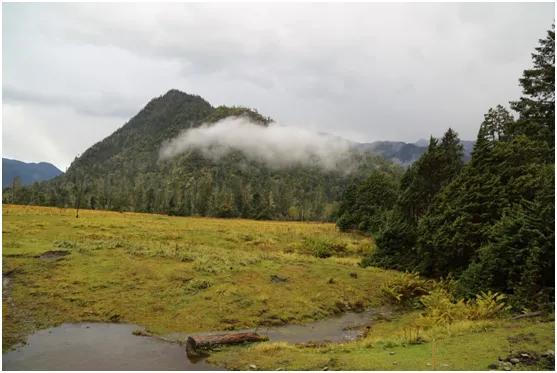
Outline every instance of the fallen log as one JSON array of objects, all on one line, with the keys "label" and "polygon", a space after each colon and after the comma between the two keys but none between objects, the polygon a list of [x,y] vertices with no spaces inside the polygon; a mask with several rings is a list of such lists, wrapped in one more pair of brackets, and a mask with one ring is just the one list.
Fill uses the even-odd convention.
[{"label": "fallen log", "polygon": [[234,333],[214,335],[198,336],[189,336],[186,341],[186,352],[189,357],[197,357],[205,355],[202,350],[206,350],[223,345],[230,345],[234,344],[258,342],[268,340],[268,338],[252,332],[243,332],[241,333]]},{"label": "fallen log", "polygon": [[515,316],[516,317],[512,317],[512,321],[513,320],[524,318],[534,317],[542,315],[543,312],[539,311],[535,311],[537,312],[531,312]]}]

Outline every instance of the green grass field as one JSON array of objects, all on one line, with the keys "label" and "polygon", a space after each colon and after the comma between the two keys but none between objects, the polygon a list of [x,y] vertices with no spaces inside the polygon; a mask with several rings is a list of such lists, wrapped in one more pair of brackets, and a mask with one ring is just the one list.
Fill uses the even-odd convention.
[{"label": "green grass field", "polygon": [[[69,321],[94,320],[115,320],[139,324],[156,333],[235,329],[262,325],[305,322],[318,319],[354,306],[378,305],[378,286],[390,276],[389,272],[375,269],[363,269],[357,266],[359,256],[372,249],[373,243],[370,238],[359,235],[338,233],[333,224],[252,221],[235,219],[190,218],[143,214],[90,211],[82,211],[76,220],[73,210],[37,207],[3,206],[3,274],[13,270],[9,286],[10,302],[4,302],[3,347],[11,346],[33,330]],[[58,260],[45,260],[35,257],[48,250],[68,250],[70,254]],[[316,257],[324,248],[330,248],[336,254],[328,258]],[[288,279],[285,283],[275,283],[270,279],[273,275]]]},{"label": "green grass field", "polygon": [[[357,266],[361,256],[373,250],[373,239],[357,234],[339,233],[333,224],[182,217],[83,210],[77,220],[73,210],[66,209],[3,205],[3,273],[8,280],[3,293],[3,350],[10,348],[35,330],[67,322],[90,321],[118,321],[141,325],[156,334],[237,329],[267,325],[310,322],[349,309],[383,305],[380,286],[395,276],[397,272]],[[249,346],[225,348],[210,355],[210,362],[232,369],[248,369],[249,365],[256,364],[258,369],[398,369],[487,369],[488,364],[516,349],[540,353],[554,347],[554,323],[552,318],[512,321],[503,319],[456,323],[447,328],[422,331],[418,342],[412,325],[418,311],[399,313],[393,320],[376,322],[366,337],[354,342],[311,347],[269,342]],[[39,258],[42,253],[53,250],[66,251],[70,254],[57,259]],[[277,276],[286,281],[272,281]]]}]

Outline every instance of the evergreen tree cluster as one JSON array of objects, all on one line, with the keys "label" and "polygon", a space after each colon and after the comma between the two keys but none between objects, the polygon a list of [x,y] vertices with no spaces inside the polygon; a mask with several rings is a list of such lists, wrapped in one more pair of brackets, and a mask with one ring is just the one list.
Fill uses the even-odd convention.
[{"label": "evergreen tree cluster", "polygon": [[343,198],[339,208],[339,217],[337,221],[337,226],[342,230],[356,229],[363,231],[377,232],[383,227],[384,217],[387,212],[391,209],[397,198],[397,183],[394,175],[379,171],[374,171],[369,177],[364,180],[352,183],[343,194]]},{"label": "evergreen tree cluster", "polygon": [[[465,295],[471,296],[483,290],[491,290],[510,294],[515,304],[533,307],[551,304],[554,298],[555,166],[554,151],[555,57],[554,26],[533,54],[534,67],[526,70],[520,80],[524,96],[509,105],[517,114],[516,120],[507,109],[500,105],[488,111],[480,127],[470,163],[462,164],[462,148],[456,135],[450,128],[440,141],[432,138],[426,153],[405,172],[398,187],[396,200],[389,212],[381,211],[382,227],[377,236],[377,249],[372,255],[364,259],[362,264],[414,271],[433,277],[455,276],[459,281],[460,291]],[[360,196],[347,194],[342,204],[357,200]],[[363,191],[360,198],[365,199],[369,191]],[[338,225],[343,228],[344,221],[339,218]]]}]

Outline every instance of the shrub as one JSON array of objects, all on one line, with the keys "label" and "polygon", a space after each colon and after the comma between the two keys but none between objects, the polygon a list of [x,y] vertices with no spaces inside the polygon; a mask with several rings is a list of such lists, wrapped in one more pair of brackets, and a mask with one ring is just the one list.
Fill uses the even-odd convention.
[{"label": "shrub", "polygon": [[411,305],[415,306],[419,306],[419,297],[429,294],[434,285],[433,281],[420,278],[419,273],[405,273],[400,275],[395,279],[385,284],[381,287],[381,291],[388,301],[392,303],[407,306]]},{"label": "shrub", "polygon": [[208,280],[202,279],[193,279],[187,283],[186,290],[187,293],[191,294],[195,294],[202,290],[208,289],[212,286],[212,282]]},{"label": "shrub", "polygon": [[385,215],[385,219],[383,228],[376,236],[376,248],[372,253],[362,259],[361,264],[362,267],[373,266],[401,270],[412,270],[416,268],[414,248],[416,239],[416,231],[414,226],[408,222],[406,218],[399,213],[393,211]]},{"label": "shrub", "polygon": [[445,290],[441,288],[436,288],[428,294],[421,297],[419,302],[425,307],[425,311],[421,318],[422,324],[445,325],[450,324],[457,320],[462,320],[467,318],[467,314],[468,312],[466,303],[462,299],[455,302],[451,295]]},{"label": "shrub", "polygon": [[54,241],[54,246],[58,248],[70,249],[74,249],[78,247],[77,243],[73,241],[57,240],[58,241]]},{"label": "shrub", "polygon": [[354,222],[352,216],[346,213],[340,216],[336,223],[338,228],[342,231],[346,231],[350,230],[353,226]]},{"label": "shrub", "polygon": [[316,257],[321,258],[327,258],[333,256],[343,256],[346,252],[346,245],[343,243],[339,243],[331,241],[320,239],[306,239],[303,244],[304,251],[308,252]]},{"label": "shrub", "polygon": [[481,292],[477,295],[474,303],[469,318],[474,320],[494,318],[503,312],[508,310],[510,307],[506,305],[504,301],[507,297],[503,294],[497,293],[493,293],[490,291],[486,292]]},{"label": "shrub", "polygon": [[463,299],[456,300],[448,291],[440,287],[437,287],[428,294],[421,297],[420,301],[425,308],[425,312],[420,318],[419,323],[424,326],[441,325],[448,325],[457,321],[470,320],[486,320],[495,318],[508,308],[504,302],[505,296],[502,294],[488,292],[477,294],[475,300],[467,301]]}]

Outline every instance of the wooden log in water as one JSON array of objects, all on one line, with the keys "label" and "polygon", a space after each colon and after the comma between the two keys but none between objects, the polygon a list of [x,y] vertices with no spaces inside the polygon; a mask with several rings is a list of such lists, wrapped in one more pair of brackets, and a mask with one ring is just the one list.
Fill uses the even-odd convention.
[{"label": "wooden log in water", "polygon": [[203,354],[203,352],[199,350],[204,350],[224,345],[258,342],[267,340],[268,338],[252,332],[243,332],[239,333],[232,333],[215,335],[197,336],[191,336],[186,339],[186,351],[189,356],[199,356]]}]

